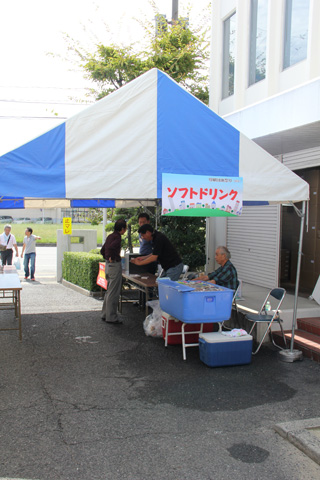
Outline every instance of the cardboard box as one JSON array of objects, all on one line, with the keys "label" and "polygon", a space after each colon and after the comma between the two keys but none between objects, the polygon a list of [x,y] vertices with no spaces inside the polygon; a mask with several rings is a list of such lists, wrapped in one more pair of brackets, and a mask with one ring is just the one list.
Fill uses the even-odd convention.
[{"label": "cardboard box", "polygon": [[252,336],[250,335],[235,337],[226,336],[219,332],[212,333],[204,333],[199,335],[199,350],[200,360],[207,365],[211,367],[239,365],[247,364],[251,363],[252,353]]}]

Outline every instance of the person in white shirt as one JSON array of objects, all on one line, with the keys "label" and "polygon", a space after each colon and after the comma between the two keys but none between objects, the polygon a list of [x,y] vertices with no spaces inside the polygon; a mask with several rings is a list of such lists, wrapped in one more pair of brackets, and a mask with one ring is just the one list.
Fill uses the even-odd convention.
[{"label": "person in white shirt", "polygon": [[[36,240],[40,239],[42,238],[33,234],[33,229],[29,227],[25,230],[25,234],[21,256],[22,259],[25,251],[24,266],[25,276],[25,280],[27,280],[29,276],[29,272],[31,275],[31,280],[35,282],[35,276],[34,278],[35,270],[36,246]],[[29,270],[29,263],[31,264],[30,269],[30,273]]]},{"label": "person in white shirt", "polygon": [[16,256],[19,256],[17,244],[15,237],[11,232],[11,225],[8,224],[4,226],[4,231],[0,236],[1,253],[1,257],[2,265],[12,265],[13,252],[13,248],[14,248],[16,252]]}]

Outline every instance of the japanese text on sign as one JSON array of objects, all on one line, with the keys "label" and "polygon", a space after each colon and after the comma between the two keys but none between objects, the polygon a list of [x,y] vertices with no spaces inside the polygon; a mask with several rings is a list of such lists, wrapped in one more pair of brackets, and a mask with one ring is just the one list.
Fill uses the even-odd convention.
[{"label": "japanese text on sign", "polygon": [[71,235],[72,233],[72,219],[67,217],[65,218],[63,218],[63,234],[67,235]]},{"label": "japanese text on sign", "polygon": [[216,177],[170,174],[162,174],[162,214],[167,215],[190,216],[221,216],[240,215],[242,210],[242,193],[243,187],[242,178],[238,177]]},{"label": "japanese text on sign", "polygon": [[96,283],[100,286],[105,289],[107,289],[108,282],[106,278],[105,271],[105,263],[99,262],[99,270]]}]

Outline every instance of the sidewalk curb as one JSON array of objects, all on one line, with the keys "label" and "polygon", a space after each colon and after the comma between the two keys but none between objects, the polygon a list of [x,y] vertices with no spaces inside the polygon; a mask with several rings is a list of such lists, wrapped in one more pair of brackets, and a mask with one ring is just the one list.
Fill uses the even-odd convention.
[{"label": "sidewalk curb", "polygon": [[320,466],[320,417],[316,418],[277,424],[274,427],[276,432],[298,448]]},{"label": "sidewalk curb", "polygon": [[67,281],[64,279],[63,278],[61,284],[64,286],[84,295],[89,297],[98,298],[103,297],[103,291],[99,292],[95,292],[87,290],[79,286]]}]

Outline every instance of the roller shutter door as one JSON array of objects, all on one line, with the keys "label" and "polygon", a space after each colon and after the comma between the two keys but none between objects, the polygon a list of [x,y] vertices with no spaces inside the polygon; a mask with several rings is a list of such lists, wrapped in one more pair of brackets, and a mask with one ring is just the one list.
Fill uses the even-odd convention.
[{"label": "roller shutter door", "polygon": [[227,227],[227,244],[232,256],[231,260],[237,269],[239,278],[244,282],[270,288],[278,286],[279,278],[279,256],[280,246],[279,242],[280,234],[280,205],[272,205],[269,206],[244,207],[242,215],[236,218],[228,218]]},{"label": "roller shutter door", "polygon": [[298,170],[300,169],[316,167],[320,165],[320,147],[317,147],[309,149],[283,154],[282,159],[283,164],[292,170]]}]

